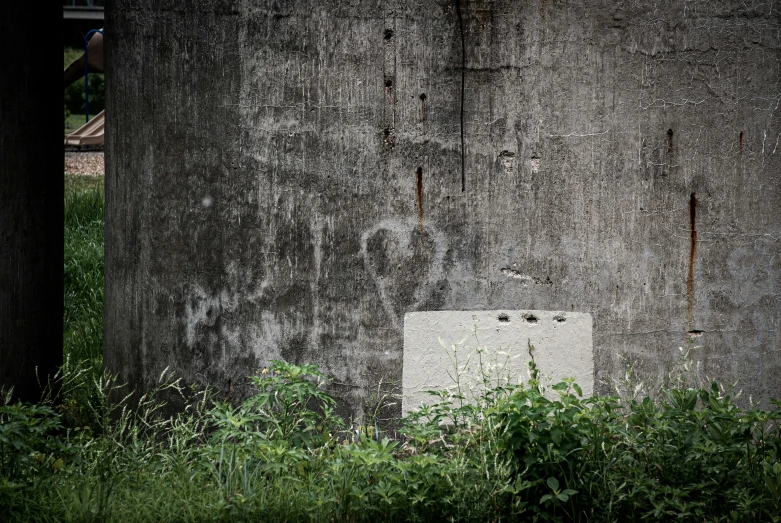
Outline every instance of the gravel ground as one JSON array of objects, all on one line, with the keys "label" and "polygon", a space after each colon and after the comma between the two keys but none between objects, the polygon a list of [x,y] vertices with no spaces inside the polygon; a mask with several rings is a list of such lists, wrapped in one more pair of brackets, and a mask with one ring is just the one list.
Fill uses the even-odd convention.
[{"label": "gravel ground", "polygon": [[65,151],[65,173],[92,176],[104,175],[104,154],[102,151],[96,152],[69,152]]}]

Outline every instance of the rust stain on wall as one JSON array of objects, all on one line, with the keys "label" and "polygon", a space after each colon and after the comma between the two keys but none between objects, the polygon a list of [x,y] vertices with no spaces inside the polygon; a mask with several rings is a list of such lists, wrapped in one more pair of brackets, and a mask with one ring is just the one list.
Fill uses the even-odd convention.
[{"label": "rust stain on wall", "polygon": [[690,329],[694,329],[694,268],[696,256],[697,244],[696,217],[696,212],[697,200],[694,191],[690,197],[689,207],[690,221],[690,250],[687,286],[688,320]]}]

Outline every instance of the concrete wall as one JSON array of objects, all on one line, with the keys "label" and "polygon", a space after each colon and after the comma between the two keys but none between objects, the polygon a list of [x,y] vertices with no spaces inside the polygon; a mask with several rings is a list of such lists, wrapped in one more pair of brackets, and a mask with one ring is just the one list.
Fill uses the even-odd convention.
[{"label": "concrete wall", "polygon": [[519,309],[578,311],[593,314],[595,381],[623,371],[626,359],[636,362],[639,372],[654,376],[673,363],[693,332],[707,374],[739,382],[755,398],[781,395],[781,181],[781,7],[777,2],[707,1],[666,2],[464,1],[402,1],[116,0],[107,15],[106,365],[136,385],[147,386],[169,365],[187,379],[241,395],[248,374],[274,358],[317,363],[336,378],[331,390],[358,413],[377,384],[401,381],[404,314],[409,311]]}]

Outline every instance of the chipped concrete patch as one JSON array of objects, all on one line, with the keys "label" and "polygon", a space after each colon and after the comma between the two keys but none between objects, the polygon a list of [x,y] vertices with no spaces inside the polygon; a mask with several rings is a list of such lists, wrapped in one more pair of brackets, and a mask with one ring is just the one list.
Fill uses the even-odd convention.
[{"label": "chipped concrete patch", "polygon": [[404,415],[424,403],[431,404],[436,399],[425,391],[454,388],[458,378],[467,398],[479,392],[481,376],[485,373],[491,376],[493,383],[505,382],[517,383],[528,379],[529,344],[534,347],[533,356],[543,376],[555,383],[564,378],[574,377],[586,395],[592,394],[594,387],[594,369],[592,331],[592,317],[589,313],[533,310],[494,310],[490,311],[440,311],[407,313],[404,318],[404,337],[402,391],[402,411]]}]

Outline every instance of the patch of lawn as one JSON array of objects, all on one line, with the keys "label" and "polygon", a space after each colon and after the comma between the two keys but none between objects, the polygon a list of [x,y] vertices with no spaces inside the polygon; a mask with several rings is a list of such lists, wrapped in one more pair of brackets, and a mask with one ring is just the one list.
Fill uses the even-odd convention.
[{"label": "patch of lawn", "polygon": [[69,134],[76,130],[85,124],[85,114],[71,114],[66,117],[65,122],[65,127],[64,134]]},{"label": "patch of lawn", "polygon": [[64,357],[72,361],[89,362],[99,372],[102,360],[103,272],[104,199],[103,190],[103,177],[66,175],[65,183],[64,320]]}]

